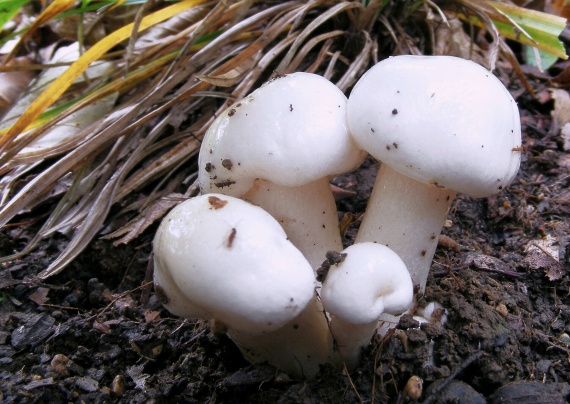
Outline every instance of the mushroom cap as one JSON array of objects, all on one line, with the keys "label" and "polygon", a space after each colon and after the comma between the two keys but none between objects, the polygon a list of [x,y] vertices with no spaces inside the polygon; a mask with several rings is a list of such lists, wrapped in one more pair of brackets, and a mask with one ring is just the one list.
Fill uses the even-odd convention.
[{"label": "mushroom cap", "polygon": [[348,132],[346,120],[346,97],[339,88],[323,77],[314,74],[298,72],[275,78],[229,108],[213,122],[204,137],[199,157],[199,183],[204,193],[220,191],[233,196],[241,196],[253,186],[253,181],[258,178],[270,181],[282,186],[300,186],[319,179],[349,171],[359,165],[365,155],[356,145]]},{"label": "mushroom cap", "polygon": [[519,112],[515,101],[497,77],[483,67],[471,61],[451,56],[395,56],[380,62],[363,75],[350,94],[347,109],[349,127],[358,144],[376,158],[400,173],[423,183],[441,186],[476,197],[488,196],[509,185],[517,173],[520,163],[520,152],[513,149],[521,146],[521,132]]},{"label": "mushroom cap", "polygon": [[173,314],[188,318],[217,319],[230,329],[251,335],[263,334],[277,329],[293,319],[304,309],[314,296],[314,276],[312,268],[300,252],[288,240],[279,223],[263,210],[239,199],[219,194],[209,194],[192,198],[175,207],[163,220],[154,239],[155,287],[166,308]]},{"label": "mushroom cap", "polygon": [[395,252],[386,246],[370,242],[354,244],[343,251],[347,255],[341,263],[331,267],[322,285],[320,296],[324,307],[331,315],[351,324],[368,324],[378,320],[382,313],[400,314],[408,309],[413,301],[413,284],[405,264]]}]

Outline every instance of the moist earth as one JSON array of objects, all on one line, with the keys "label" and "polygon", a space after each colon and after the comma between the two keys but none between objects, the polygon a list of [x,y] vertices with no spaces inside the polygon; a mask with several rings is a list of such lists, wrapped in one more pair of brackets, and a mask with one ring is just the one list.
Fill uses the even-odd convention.
[{"label": "moist earth", "polygon": [[[460,195],[453,204],[433,262],[426,292],[419,304],[435,300],[444,306],[447,322],[420,325],[409,316],[403,316],[398,326],[384,337],[376,336],[364,353],[361,365],[352,372],[325,365],[314,380],[295,380],[269,365],[249,365],[230,340],[203,321],[192,322],[171,316],[160,304],[151,285],[151,243],[155,227],[128,245],[113,246],[112,241],[97,239],[62,273],[43,281],[34,276],[51,263],[69,240],[61,234],[43,242],[35,251],[2,267],[0,281],[0,397],[3,402],[243,402],[276,403],[402,402],[479,403],[489,402],[566,403],[570,394],[570,283],[569,270],[570,156],[550,114],[554,107],[542,79],[532,82],[536,93],[547,96],[534,98],[516,86],[516,78],[510,87],[522,111],[524,157],[519,174],[513,185],[494,197],[476,200]],[[379,165],[370,158],[358,170],[333,180],[344,192],[337,194],[346,245],[352,243]],[[35,219],[7,225],[0,234],[0,253],[6,256],[22,249],[40,227]],[[405,384],[419,377],[424,384],[421,392]]]}]

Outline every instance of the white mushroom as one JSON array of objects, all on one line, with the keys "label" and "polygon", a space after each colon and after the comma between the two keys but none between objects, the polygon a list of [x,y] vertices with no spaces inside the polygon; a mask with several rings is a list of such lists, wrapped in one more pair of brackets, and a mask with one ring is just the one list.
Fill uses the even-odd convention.
[{"label": "white mushroom", "polygon": [[358,81],[349,98],[347,109],[349,128],[360,147],[382,162],[356,242],[371,241],[387,245],[399,254],[409,269],[414,285],[423,292],[441,229],[450,205],[458,191],[476,197],[485,197],[499,191],[511,183],[519,168],[521,139],[520,117],[516,103],[508,91],[492,73],[474,62],[447,56],[398,56],[386,59],[373,67]]},{"label": "white mushroom", "polygon": [[318,365],[330,361],[327,345],[328,330],[314,294],[314,274],[310,265],[297,248],[290,243],[280,225],[265,211],[239,199],[218,194],[210,194],[193,198],[174,208],[162,221],[154,240],[155,288],[167,309],[174,314],[190,319],[212,319],[227,328],[229,337],[234,340],[246,358],[254,362],[268,362],[296,376],[313,376],[318,370]]},{"label": "white mushroom", "polygon": [[342,250],[336,206],[329,184],[329,177],[355,168],[362,160],[363,154],[355,145],[347,130],[346,117],[346,98],[340,89],[323,77],[308,73],[294,73],[273,79],[251,94],[230,107],[215,120],[205,135],[199,155],[199,182],[203,193],[217,192],[245,199],[265,209],[281,223],[290,239],[301,251],[314,268],[321,264],[327,250]]},{"label": "white mushroom", "polygon": [[320,294],[322,303],[331,318],[330,327],[333,337],[342,359],[350,369],[358,365],[361,349],[369,343],[378,325],[379,319],[383,313],[398,315],[404,312],[413,304],[413,285],[408,270],[398,255],[386,246],[374,243],[359,243],[346,248],[342,253],[346,255],[343,261],[331,267],[323,282]]}]

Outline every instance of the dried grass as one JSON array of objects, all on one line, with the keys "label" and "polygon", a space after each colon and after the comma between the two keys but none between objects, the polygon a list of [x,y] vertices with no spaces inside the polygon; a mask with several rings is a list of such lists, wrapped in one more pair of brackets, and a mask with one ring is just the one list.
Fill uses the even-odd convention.
[{"label": "dried grass", "polygon": [[[149,6],[106,8],[95,19],[90,11],[84,16],[89,26],[80,25],[78,39],[86,50],[95,48],[110,37],[101,35],[101,24],[106,17],[120,26],[132,23],[129,39],[109,46],[98,58],[115,64],[112,74],[89,78],[80,85],[69,86],[40,106],[17,131],[11,126],[2,133],[0,155],[0,227],[17,218],[37,218],[40,205],[49,214],[26,249],[16,254],[2,258],[3,262],[12,261],[31,251],[41,240],[60,232],[68,233],[70,242],[58,258],[38,276],[46,278],[60,271],[106,228],[114,230],[105,236],[122,243],[130,242],[180,201],[195,194],[196,157],[202,137],[214,117],[234,101],[245,96],[276,72],[308,71],[322,74],[346,92],[370,65],[391,54],[406,53],[416,54],[433,53],[437,29],[448,24],[447,19],[460,14],[475,14],[492,27],[485,1],[452,1],[440,7],[433,2],[391,1],[348,2],[315,0],[278,2],[246,1],[180,2],[188,8],[161,22],[158,14],[165,5]],[[111,94],[118,94],[118,100],[112,111],[81,127],[73,138],[25,154],[21,151],[68,116]],[[469,51],[492,66],[500,55],[509,53],[495,29],[489,29],[492,39],[490,50],[484,51],[473,41]],[[46,108],[69,101],[69,105],[46,114]],[[158,16],[153,24],[144,19],[150,15]],[[83,41],[95,36],[95,44],[89,45]],[[129,222],[120,228],[116,225],[125,219]],[[58,13],[48,15],[52,22]]]}]

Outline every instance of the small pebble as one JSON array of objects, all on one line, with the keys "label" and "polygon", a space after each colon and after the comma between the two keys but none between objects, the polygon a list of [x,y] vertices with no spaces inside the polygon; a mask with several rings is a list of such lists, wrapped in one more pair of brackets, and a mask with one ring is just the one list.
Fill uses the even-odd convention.
[{"label": "small pebble", "polygon": [[69,369],[69,365],[71,361],[68,357],[62,354],[56,354],[51,361],[50,365],[53,371],[58,374],[62,376],[69,376],[70,372]]},{"label": "small pebble", "polygon": [[94,392],[98,390],[99,388],[99,383],[95,380],[88,376],[84,376],[86,377],[81,377],[76,380],[75,382],[76,386],[87,392]]},{"label": "small pebble", "polygon": [[506,306],[504,304],[500,303],[495,307],[495,311],[496,311],[503,317],[507,317],[508,315],[508,310]]},{"label": "small pebble", "polygon": [[417,401],[421,397],[423,390],[423,380],[419,377],[414,375],[409,378],[406,384],[403,391],[404,397]]},{"label": "small pebble", "polygon": [[119,395],[123,395],[125,391],[124,382],[122,375],[118,375],[113,379],[111,389],[115,394]]}]

